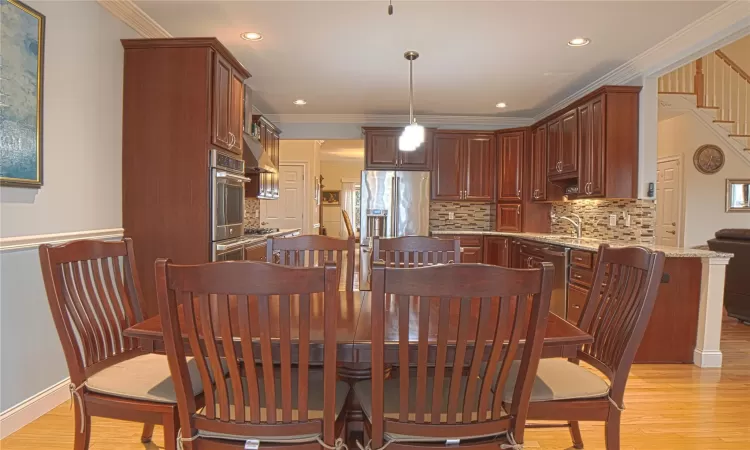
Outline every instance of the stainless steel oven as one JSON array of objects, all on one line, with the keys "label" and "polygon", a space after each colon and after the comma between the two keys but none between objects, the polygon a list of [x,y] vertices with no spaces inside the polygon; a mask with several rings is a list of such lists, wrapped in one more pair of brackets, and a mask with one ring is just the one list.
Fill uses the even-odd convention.
[{"label": "stainless steel oven", "polygon": [[243,160],[213,149],[210,156],[211,204],[210,212],[211,218],[212,242],[241,237],[243,233],[244,209],[244,183],[250,180],[244,176],[244,164]]},{"label": "stainless steel oven", "polygon": [[245,259],[244,250],[244,242],[246,239],[238,238],[240,239],[233,239],[216,242],[213,243],[212,256],[212,261],[241,261]]}]

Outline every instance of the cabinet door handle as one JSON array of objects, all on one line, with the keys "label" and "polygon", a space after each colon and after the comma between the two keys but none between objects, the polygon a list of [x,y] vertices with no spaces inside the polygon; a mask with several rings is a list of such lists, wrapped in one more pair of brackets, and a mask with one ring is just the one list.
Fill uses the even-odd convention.
[{"label": "cabinet door handle", "polygon": [[532,266],[532,257],[527,257],[527,265],[530,269]]},{"label": "cabinet door handle", "polygon": [[557,172],[562,172],[562,161],[558,161],[556,165],[556,168]]},{"label": "cabinet door handle", "polygon": [[521,195],[521,189],[518,189],[517,191],[517,195],[520,199]]},{"label": "cabinet door handle", "polygon": [[580,309],[580,306],[578,305],[572,305],[574,309]]},{"label": "cabinet door handle", "polygon": [[520,209],[519,207],[517,210],[517,214],[520,215],[521,214]]},{"label": "cabinet door handle", "polygon": [[574,278],[576,279],[580,279],[578,280],[582,279],[582,276],[578,274],[574,274]]},{"label": "cabinet door handle", "polygon": [[236,138],[232,132],[229,132],[229,135],[231,139],[230,145],[229,143],[230,148],[233,148],[236,142]]}]

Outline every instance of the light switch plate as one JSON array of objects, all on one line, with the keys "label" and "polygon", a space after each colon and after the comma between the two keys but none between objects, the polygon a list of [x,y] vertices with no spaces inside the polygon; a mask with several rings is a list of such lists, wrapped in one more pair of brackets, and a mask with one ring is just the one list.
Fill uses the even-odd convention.
[{"label": "light switch plate", "polygon": [[260,218],[260,214],[258,209],[256,212],[255,210],[255,218]]},{"label": "light switch plate", "polygon": [[628,214],[625,219],[625,225],[626,227],[630,227],[631,225],[631,215]]},{"label": "light switch plate", "polygon": [[450,220],[454,220],[455,218],[455,213],[453,212],[449,212],[448,215],[448,219]]},{"label": "light switch plate", "polygon": [[610,214],[609,219],[609,225],[612,226],[616,226],[617,222],[617,215],[615,214]]}]

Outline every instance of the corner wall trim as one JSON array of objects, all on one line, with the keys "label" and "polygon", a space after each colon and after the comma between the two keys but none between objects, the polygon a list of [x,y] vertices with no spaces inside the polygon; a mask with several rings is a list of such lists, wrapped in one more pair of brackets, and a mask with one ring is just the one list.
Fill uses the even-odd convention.
[{"label": "corner wall trim", "polygon": [[119,238],[123,236],[124,228],[107,229],[91,230],[50,234],[0,238],[0,251],[5,251],[35,248],[42,244],[56,244],[78,239],[96,239]]},{"label": "corner wall trim", "polygon": [[69,399],[69,391],[68,387],[70,379],[66,378],[41,392],[0,413],[0,439],[3,439],[32,422]]},{"label": "corner wall trim", "polygon": [[107,10],[114,16],[119,19],[145,38],[169,38],[173,36],[131,0],[97,0],[100,5]]}]

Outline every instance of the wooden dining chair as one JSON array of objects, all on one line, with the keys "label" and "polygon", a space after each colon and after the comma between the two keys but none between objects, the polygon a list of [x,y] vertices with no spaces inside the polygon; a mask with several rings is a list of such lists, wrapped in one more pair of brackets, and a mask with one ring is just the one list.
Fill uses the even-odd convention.
[{"label": "wooden dining chair", "polygon": [[[75,421],[74,450],[83,450],[89,447],[92,416],[120,419],[144,423],[141,442],[150,442],[155,424],[164,425],[165,449],[175,450],[178,425],[176,399],[166,356],[150,353],[150,345],[122,335],[124,330],[144,319],[144,300],[135,264],[132,239],[126,238],[121,241],[80,240],[56,246],[42,244],[39,249],[43,278],[52,315],[65,356],[71,379],[71,396],[76,408]],[[201,389],[196,389],[194,403],[201,404]],[[188,361],[189,367],[194,368],[193,361]]]},{"label": "wooden dining chair", "polygon": [[[528,419],[533,420],[566,420],[575,448],[584,448],[578,421],[604,421],[606,449],[614,450],[620,449],[620,418],[624,408],[623,397],[630,369],[652,312],[663,271],[665,256],[663,252],[653,252],[641,247],[611,248],[607,245],[600,245],[598,252],[598,261],[592,286],[577,326],[594,337],[594,342],[579,349],[575,359],[545,359],[541,361],[532,391]],[[594,367],[603,377],[577,364],[582,360]],[[506,404],[512,404],[512,393],[507,386],[504,395]],[[559,426],[552,424],[538,425],[538,427]]]},{"label": "wooden dining chair", "polygon": [[[157,294],[166,350],[176,388],[181,427],[181,442],[185,449],[248,449],[247,443],[263,444],[274,443],[306,450],[320,450],[322,444],[331,448],[343,447],[336,438],[343,429],[345,414],[341,414],[349,389],[346,383],[336,381],[336,326],[339,302],[337,269],[331,262],[320,268],[293,268],[259,262],[222,262],[188,266],[175,265],[161,258],[156,263]],[[205,408],[201,410],[194,400],[195,386],[190,382],[189,370],[185,362],[185,345],[196,358],[201,384],[205,389]],[[212,390],[208,370],[220,368],[223,357],[229,369],[227,379],[217,380]],[[310,357],[323,361],[322,376],[317,376],[310,369]],[[311,334],[311,321],[321,316],[324,324],[322,333]],[[280,319],[271,320],[271,310]],[[248,361],[260,364],[242,364]]]},{"label": "wooden dining chair", "polygon": [[461,257],[460,240],[441,239],[423,236],[404,236],[406,237],[387,238],[373,237],[373,259],[378,260],[383,260],[388,267],[414,267],[453,263],[461,263]]},{"label": "wooden dining chair", "polygon": [[354,282],[355,254],[355,238],[339,239],[334,237],[315,235],[302,235],[289,238],[268,238],[267,245],[267,261],[286,266],[303,267],[322,267],[328,262],[335,262],[340,280],[342,275],[345,277],[345,288],[347,292],[353,291]]},{"label": "wooden dining chair", "polygon": [[355,238],[355,233],[348,213],[346,210],[342,209],[342,214],[345,225],[347,232],[348,237],[351,238]]},{"label": "wooden dining chair", "polygon": [[[442,449],[449,445],[477,448],[507,448],[520,449],[523,443],[527,407],[534,375],[540,358],[548,318],[554,268],[548,262],[536,269],[513,269],[477,264],[456,264],[417,268],[387,268],[383,262],[377,262],[373,270],[372,287],[372,381],[359,382],[354,389],[363,410],[373,450],[388,444],[390,450],[411,449],[415,446]],[[416,376],[405,370],[399,370],[398,377],[384,380],[384,356],[386,352],[396,354],[401,367],[416,367]],[[516,385],[511,408],[503,409],[501,397],[492,394],[512,381]],[[511,376],[511,362],[519,355],[522,369]],[[385,330],[398,335],[397,342],[386,342]],[[451,369],[456,366],[468,367],[468,372]]]}]

